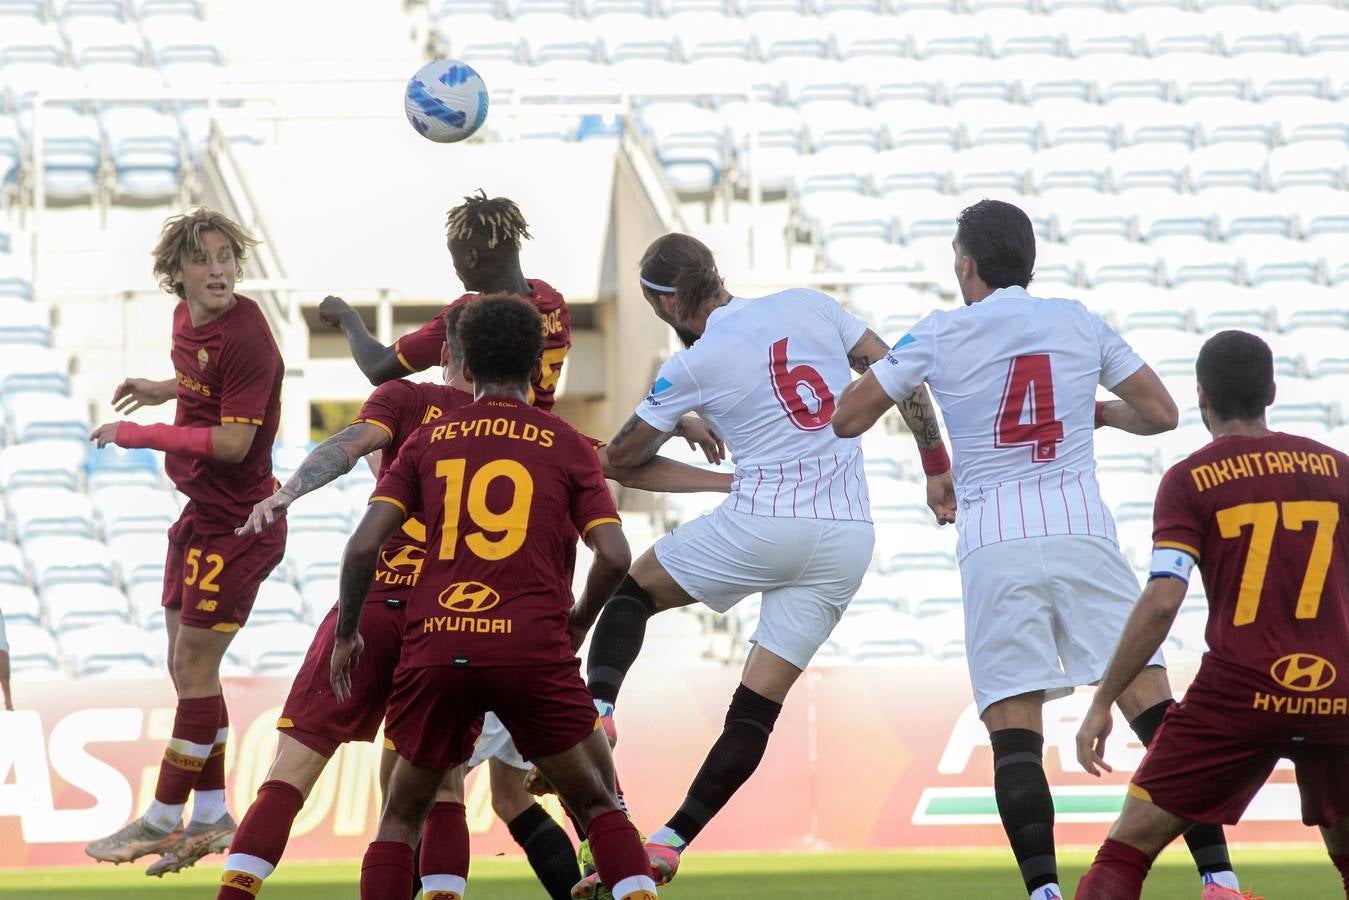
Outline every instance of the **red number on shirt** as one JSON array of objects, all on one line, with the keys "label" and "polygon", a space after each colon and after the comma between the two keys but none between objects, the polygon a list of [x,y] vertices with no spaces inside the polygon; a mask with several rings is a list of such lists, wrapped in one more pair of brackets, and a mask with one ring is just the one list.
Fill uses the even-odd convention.
[{"label": "red number on shirt", "polygon": [[[999,448],[1032,445],[1032,462],[1040,463],[1056,459],[1056,446],[1064,437],[1063,423],[1055,419],[1055,411],[1051,362],[1048,354],[1033,354],[1016,357],[1011,361],[995,425],[995,447]],[[1029,409],[1029,422],[1022,422],[1023,413]]]},{"label": "red number on shirt", "polygon": [[[811,366],[803,364],[788,368],[787,337],[772,344],[770,351],[770,378],[776,397],[794,426],[805,431],[817,431],[829,426],[835,407],[835,399],[819,372]],[[803,396],[803,389],[814,399],[814,410]]]}]

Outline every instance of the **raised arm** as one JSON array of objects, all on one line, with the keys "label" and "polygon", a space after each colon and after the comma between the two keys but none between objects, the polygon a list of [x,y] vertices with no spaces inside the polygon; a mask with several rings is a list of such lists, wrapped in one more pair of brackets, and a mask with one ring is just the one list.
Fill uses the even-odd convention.
[{"label": "raised arm", "polygon": [[330,661],[330,681],[339,702],[345,702],[351,695],[351,673],[358,661],[363,645],[358,629],[363,605],[373,579],[380,548],[405,521],[406,513],[402,507],[392,502],[376,499],[370,503],[364,516],[346,545],[339,576],[339,608],[334,647]]},{"label": "raised arm", "polygon": [[897,408],[920,449],[934,449],[943,446],[940,430],[926,385],[921,383],[896,404],[870,371],[871,366],[885,356],[889,349],[883,340],[870,329],[848,353],[849,365],[863,377],[852,382],[843,392],[836,407],[832,423],[835,434],[841,437],[857,437],[870,429],[892,405]]},{"label": "raised arm", "polygon": [[629,545],[620,525],[615,522],[605,522],[592,527],[583,538],[594,554],[581,597],[573,606],[570,614],[569,625],[573,648],[578,650],[603,608],[626,575],[631,564],[631,553]]},{"label": "raised arm", "polygon": [[730,493],[733,477],[730,473],[705,469],[659,456],[654,456],[642,465],[631,468],[616,467],[610,461],[607,447],[600,447],[597,452],[605,477],[626,487],[645,491],[677,493],[712,492]]},{"label": "raised arm", "polygon": [[383,428],[370,422],[357,422],[322,442],[307,456],[289,479],[272,496],[256,503],[245,524],[235,531],[237,535],[244,536],[260,533],[284,517],[289,506],[300,497],[327,484],[350,471],[364,455],[388,447],[391,435]]},{"label": "raised arm", "polygon": [[633,414],[612,439],[605,448],[608,464],[619,469],[634,469],[653,459],[662,445],[674,433],[661,431],[649,424],[637,414]]},{"label": "raised arm", "polygon": [[1098,767],[1108,772],[1113,770],[1103,760],[1105,741],[1111,729],[1111,706],[1144,668],[1165,640],[1185,597],[1188,582],[1165,574],[1149,581],[1127,622],[1118,644],[1077,735],[1078,762],[1092,775],[1099,775]]},{"label": "raised arm", "polygon": [[396,347],[383,345],[368,331],[358,313],[341,298],[331,295],[324,298],[319,307],[319,317],[324,323],[341,330],[348,344],[356,364],[372,385],[377,386],[387,381],[407,375],[409,371],[399,358]]},{"label": "raised arm", "polygon": [[1096,419],[1098,426],[1108,426],[1139,435],[1152,435],[1176,429],[1178,422],[1178,412],[1174,399],[1154,371],[1148,365],[1144,366],[1115,386],[1112,391],[1120,400],[1098,402]]}]

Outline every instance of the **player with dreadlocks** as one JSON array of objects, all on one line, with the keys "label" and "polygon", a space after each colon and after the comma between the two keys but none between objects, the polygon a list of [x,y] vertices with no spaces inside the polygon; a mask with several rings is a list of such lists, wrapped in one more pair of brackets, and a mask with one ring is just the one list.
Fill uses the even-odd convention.
[{"label": "player with dreadlocks", "polygon": [[464,203],[449,210],[446,223],[447,241],[455,271],[468,292],[440,311],[429,323],[386,346],[368,332],[358,314],[341,298],[329,295],[318,308],[322,322],[342,330],[361,372],[375,385],[438,365],[445,332],[445,311],[480,294],[512,294],[530,301],[544,319],[545,339],[541,370],[533,382],[532,404],[550,411],[564,358],[571,345],[569,310],[563,296],[543,280],[525,278],[518,258],[522,240],[531,238],[525,218],[514,201],[504,197],[488,198],[481,188],[476,194],[465,197]]}]

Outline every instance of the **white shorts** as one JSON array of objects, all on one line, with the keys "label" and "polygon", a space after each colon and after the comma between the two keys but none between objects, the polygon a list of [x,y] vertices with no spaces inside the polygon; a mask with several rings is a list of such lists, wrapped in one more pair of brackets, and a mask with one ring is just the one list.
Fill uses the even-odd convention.
[{"label": "white shorts", "polygon": [[747,595],[762,593],[760,620],[750,640],[803,670],[820,646],[827,640],[861,583],[872,557],[874,530],[868,522],[755,516],[730,510],[724,504],[712,512],[680,526],[654,544],[655,556],[668,573],[686,592],[716,612],[726,612]]},{"label": "white shorts", "polygon": [[[1105,539],[1082,535],[1055,535],[988,544],[969,553],[960,564],[963,590],[967,656],[972,685],[980,715],[992,702],[1043,689],[1046,701],[1070,695],[1076,686],[1099,683],[1140,593],[1138,581],[1119,549]],[[1165,665],[1160,649],[1148,664]]]},{"label": "white shorts", "polygon": [[510,734],[494,713],[489,712],[485,714],[481,734],[474,746],[472,754],[466,765],[469,771],[490,759],[494,758],[514,768],[526,771],[531,770],[531,765],[521,757]]}]

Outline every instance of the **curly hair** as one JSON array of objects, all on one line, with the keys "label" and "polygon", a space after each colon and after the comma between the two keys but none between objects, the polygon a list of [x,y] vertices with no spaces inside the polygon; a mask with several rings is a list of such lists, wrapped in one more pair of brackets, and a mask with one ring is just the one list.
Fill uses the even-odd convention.
[{"label": "curly hair", "polygon": [[217,230],[229,240],[238,269],[236,277],[241,277],[248,250],[261,242],[225,214],[203,207],[198,207],[186,214],[171,217],[165,221],[158,243],[152,253],[154,260],[153,270],[161,289],[180,298],[184,296],[182,284],[174,280],[175,273],[181,270],[184,261],[191,255],[203,251],[202,233]]},{"label": "curly hair", "polygon": [[542,318],[532,304],[511,294],[491,294],[482,296],[464,305],[458,321],[457,335],[464,352],[464,362],[477,382],[493,384],[528,383],[534,366],[542,352],[544,337]]},{"label": "curly hair", "polygon": [[488,249],[496,249],[499,245],[519,251],[522,239],[531,239],[527,223],[515,202],[505,197],[488,198],[481,187],[476,194],[465,196],[463,204],[449,210],[446,222],[447,237],[452,240],[473,240],[483,244]]}]

